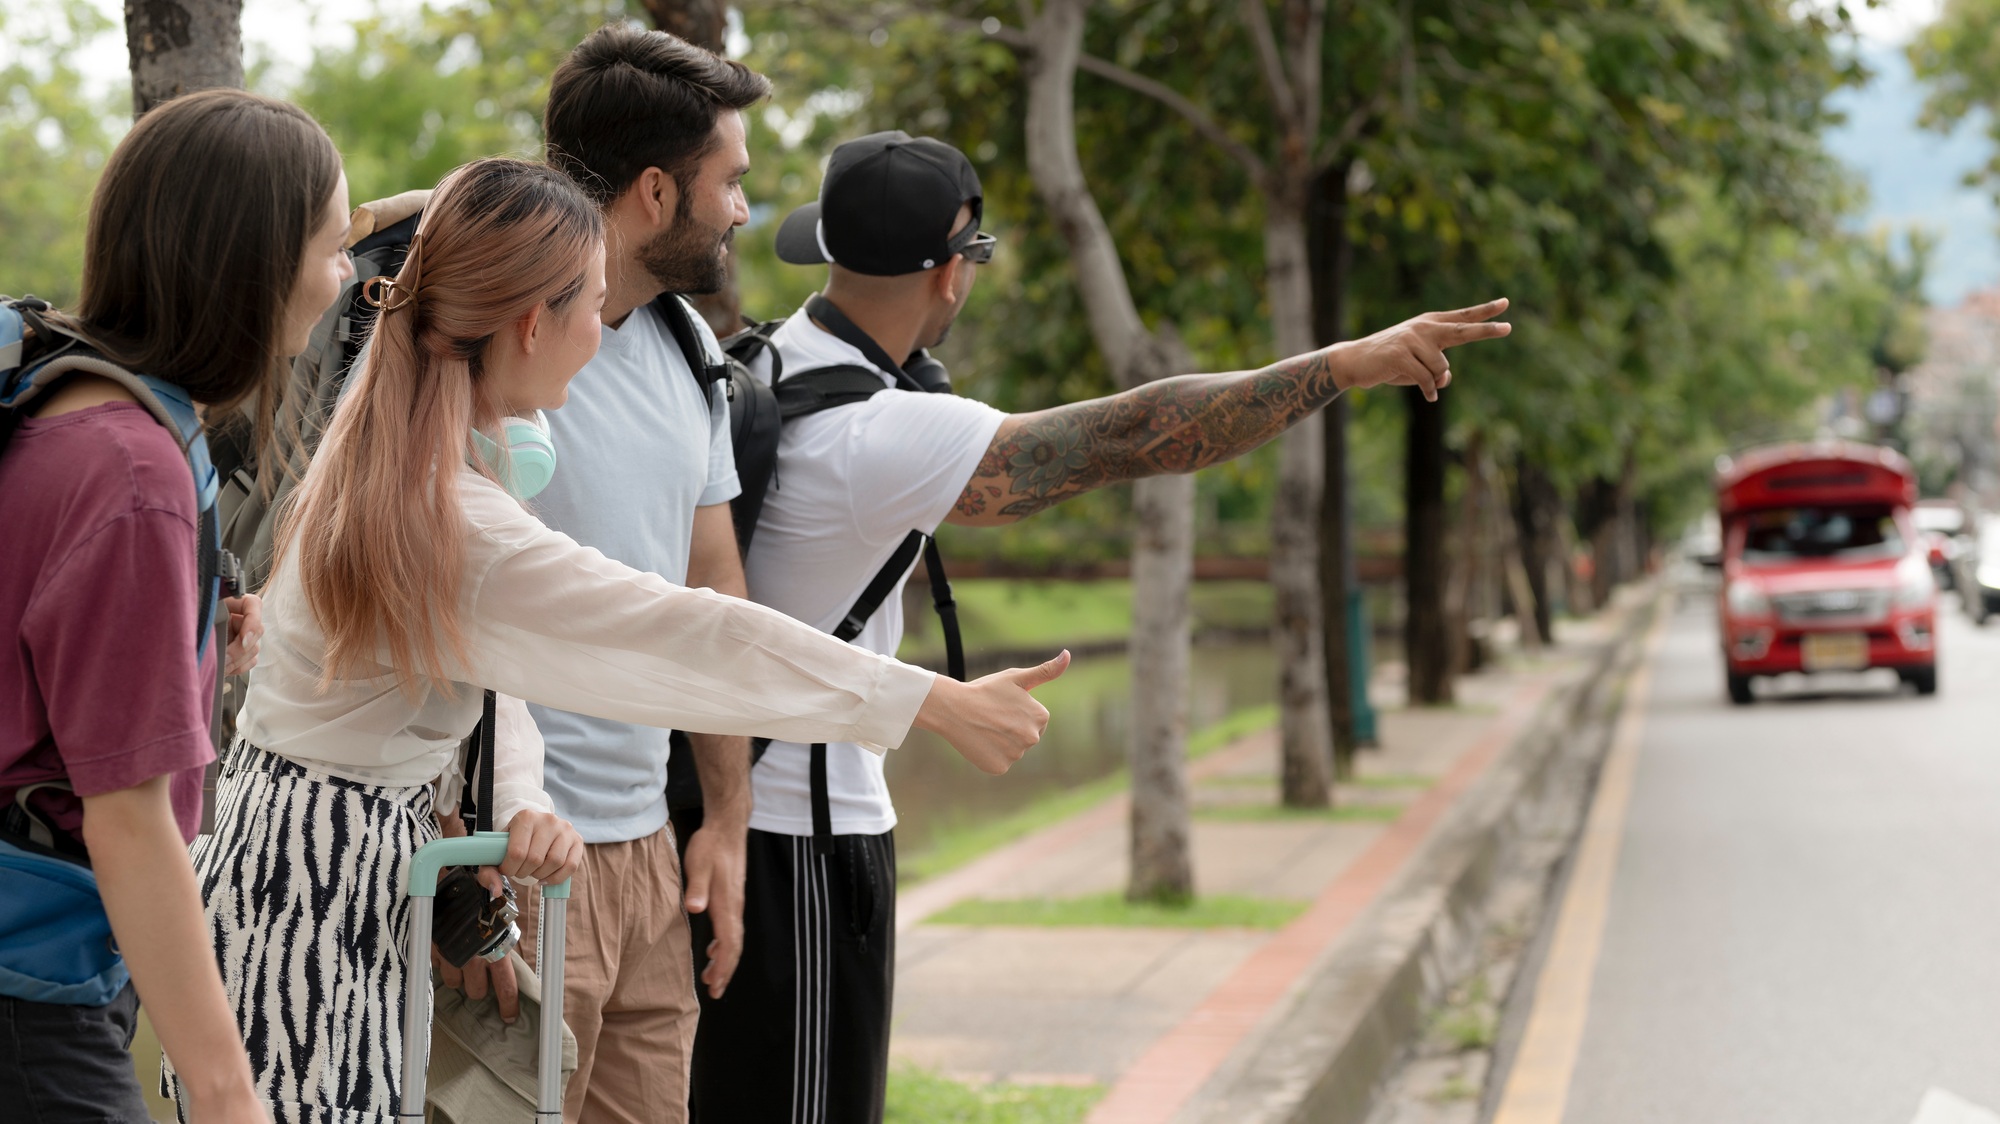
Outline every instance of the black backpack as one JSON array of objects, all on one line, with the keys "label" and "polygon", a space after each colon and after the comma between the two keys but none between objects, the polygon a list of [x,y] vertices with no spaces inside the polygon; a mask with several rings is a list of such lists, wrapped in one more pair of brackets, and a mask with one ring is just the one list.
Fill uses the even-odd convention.
[{"label": "black backpack", "polygon": [[[730,362],[728,389],[736,465],[742,492],[732,503],[732,520],[737,528],[739,546],[746,555],[769,488],[782,486],[775,478],[778,441],[784,422],[867,400],[885,389],[880,372],[890,373],[904,389],[933,393],[953,393],[942,365],[920,350],[912,361],[899,365],[825,297],[816,294],[805,304],[807,313],[839,338],[860,350],[876,367],[838,365],[786,373],[771,337],[783,321],[754,322],[722,343]],[[831,633],[843,641],[853,640],[922,553],[946,641],[948,674],[962,681],[965,677],[963,646],[948,580],[933,535],[912,529]],[[772,368],[768,385],[749,376],[748,365],[767,355]]]},{"label": "black backpack", "polygon": [[[783,486],[776,477],[777,447],[784,422],[867,400],[885,389],[880,373],[889,372],[903,389],[932,393],[953,392],[945,367],[923,351],[899,365],[825,297],[816,294],[805,304],[807,313],[839,338],[860,350],[876,366],[838,365],[786,373],[772,337],[785,320],[747,321],[745,328],[722,341],[727,367],[710,371],[709,379],[724,382],[730,408],[734,458],[741,488],[731,511],[740,549],[746,556],[769,489]],[[831,634],[842,641],[853,641],[922,554],[945,641],[948,675],[963,682],[966,675],[962,638],[951,589],[934,535],[912,529],[870,581]],[[677,814],[701,806],[698,774],[685,738],[676,733],[669,768],[669,806]],[[824,743],[811,746],[810,781],[815,837],[822,845],[831,838]],[[749,375],[749,365],[768,357],[771,377],[768,384]],[[753,739],[753,763],[761,757],[770,740]]]}]

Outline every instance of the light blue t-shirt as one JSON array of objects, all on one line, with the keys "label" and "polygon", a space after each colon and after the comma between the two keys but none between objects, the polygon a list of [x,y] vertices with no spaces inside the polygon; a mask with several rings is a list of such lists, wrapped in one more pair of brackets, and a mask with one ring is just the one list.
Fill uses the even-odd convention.
[{"label": "light blue t-shirt", "polygon": [[[739,494],[724,396],[718,392],[705,401],[670,330],[649,305],[640,307],[617,329],[603,328],[599,352],[570,384],[566,405],[548,415],[558,461],[553,481],[530,505],[547,524],[625,564],[685,585],[695,508],[726,502]],[[666,783],[669,732],[534,706],[531,710],[546,742],[544,784],[557,814],[571,821],[588,843],[627,842],[659,831],[667,822]],[[698,334],[716,362],[721,348],[697,317]]]}]

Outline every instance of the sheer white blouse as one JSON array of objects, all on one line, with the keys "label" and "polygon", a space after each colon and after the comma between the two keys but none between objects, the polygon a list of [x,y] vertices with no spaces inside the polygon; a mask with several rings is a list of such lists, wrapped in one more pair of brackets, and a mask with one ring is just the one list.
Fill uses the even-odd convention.
[{"label": "sheer white blouse", "polygon": [[279,567],[264,594],[266,631],[237,727],[243,739],[330,775],[371,784],[412,787],[455,773],[458,745],[480,718],[483,688],[502,694],[496,732],[495,823],[501,824],[521,807],[549,808],[541,789],[541,739],[520,700],[640,724],[804,742],[859,742],[877,750],[902,743],[933,683],[935,674],[842,642],[770,609],[632,569],[547,527],[492,482],[466,468],[460,475],[461,506],[468,524],[460,620],[466,633],[469,664],[450,669],[456,692],[427,689],[414,699],[402,692],[384,654],[367,674],[320,684],[324,641],[290,564]]}]

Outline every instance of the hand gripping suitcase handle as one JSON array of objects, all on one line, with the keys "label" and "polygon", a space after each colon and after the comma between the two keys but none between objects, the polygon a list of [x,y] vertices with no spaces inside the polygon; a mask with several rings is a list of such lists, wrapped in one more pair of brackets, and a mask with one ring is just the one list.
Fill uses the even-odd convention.
[{"label": "hand gripping suitcase handle", "polygon": [[[421,1122],[425,1118],[432,993],[429,950],[432,940],[433,910],[440,871],[451,866],[497,866],[504,860],[509,839],[505,832],[482,832],[469,836],[436,840],[418,849],[410,864],[408,894],[412,898],[403,1033],[403,1080],[398,1122]],[[541,1020],[539,1025],[537,1124],[560,1124],[563,1009],[562,967],[565,948],[565,920],[570,881],[541,886],[537,971],[542,981]]]}]

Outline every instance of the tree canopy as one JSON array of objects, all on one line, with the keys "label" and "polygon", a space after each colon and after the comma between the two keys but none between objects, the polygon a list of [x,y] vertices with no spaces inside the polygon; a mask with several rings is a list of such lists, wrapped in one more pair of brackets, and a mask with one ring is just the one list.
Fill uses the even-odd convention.
[{"label": "tree canopy", "polygon": [[[1567,490],[1619,471],[1631,449],[1655,511],[1684,511],[1717,453],[1758,438],[1810,434],[1818,401],[1912,360],[1916,295],[1897,283],[1884,249],[1845,226],[1857,196],[1822,148],[1829,92],[1859,71],[1838,46],[1839,14],[1777,0],[1670,0],[1635,6],[1577,0],[1350,0],[1329,4],[1319,149],[1347,170],[1356,258],[1350,318],[1360,328],[1503,291],[1515,299],[1513,340],[1462,359],[1452,432],[1533,457]],[[777,217],[814,194],[823,156],[837,140],[887,126],[943,136],[972,155],[986,185],[988,224],[1005,243],[945,355],[962,387],[1006,409],[1028,409],[1110,390],[1066,268],[1066,249],[1037,206],[1023,158],[1021,58],[1000,33],[1020,16],[1016,4],[830,3],[745,5],[731,41],[778,85],[775,100],[751,112],[753,226],[739,238],[744,308],[758,317],[785,313],[820,281],[815,271],[780,265],[768,250]],[[1281,146],[1241,5],[1214,0],[1108,0],[1093,7],[1077,109],[1082,154],[1142,307],[1174,319],[1200,366],[1231,369],[1272,359],[1269,299],[1260,282],[1262,202],[1232,144],[1269,159]],[[317,113],[341,146],[357,200],[429,184],[464,159],[493,152],[535,153],[547,76],[566,49],[602,20],[644,17],[638,3],[469,0],[358,21],[352,47],[321,49],[297,84],[276,90]],[[19,39],[0,98],[0,226],[11,248],[4,288],[72,298],[88,189],[123,124],[116,94],[93,98],[70,62],[80,41],[115,30],[80,0],[34,14],[0,12],[0,30]],[[1933,119],[1949,122],[1995,102],[2000,1],[1953,0],[1912,52],[1935,86]],[[1029,557],[1122,555],[1124,498],[1113,490],[1001,532],[958,536],[958,549]],[[1204,550],[1261,552],[1274,463],[1268,451],[1205,474],[1201,485]],[[1381,394],[1356,402],[1357,503],[1365,521],[1393,521],[1402,501],[1393,471],[1400,428]],[[1182,112],[1114,72],[1181,92],[1215,127],[1204,133]]]}]

